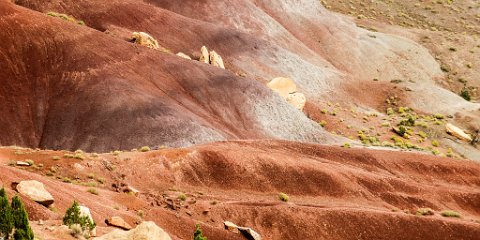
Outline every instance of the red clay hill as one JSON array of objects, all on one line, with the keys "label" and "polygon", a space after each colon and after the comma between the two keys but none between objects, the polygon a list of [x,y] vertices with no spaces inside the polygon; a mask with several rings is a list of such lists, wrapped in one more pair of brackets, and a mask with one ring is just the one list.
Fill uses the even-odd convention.
[{"label": "red clay hill", "polygon": [[[98,237],[113,230],[104,220],[118,215],[134,228],[143,221],[153,221],[174,239],[191,239],[196,222],[200,224],[208,239],[246,239],[242,235],[224,229],[224,220],[250,228],[266,239],[478,239],[480,233],[480,155],[475,139],[480,126],[480,105],[478,101],[478,60],[470,55],[480,51],[478,32],[469,19],[462,26],[451,14],[444,28],[438,27],[439,17],[434,10],[447,14],[460,8],[459,17],[474,17],[480,6],[474,2],[436,1],[434,8],[430,2],[405,1],[400,4],[363,4],[357,1],[267,0],[211,1],[133,0],[90,1],[58,0],[0,0],[0,25],[2,40],[0,44],[0,146],[0,181],[10,195],[16,194],[14,182],[32,179],[43,183],[55,200],[55,205],[48,208],[22,195],[34,230],[39,239],[71,239],[69,229],[61,226],[62,215],[75,199],[89,208],[96,223]],[[148,48],[131,37],[148,36]],[[412,13],[427,10],[431,22]],[[459,38],[466,44],[448,46]],[[282,95],[272,90],[272,84],[282,89]],[[453,125],[462,134],[447,132]],[[410,18],[403,9],[413,9]]]}]

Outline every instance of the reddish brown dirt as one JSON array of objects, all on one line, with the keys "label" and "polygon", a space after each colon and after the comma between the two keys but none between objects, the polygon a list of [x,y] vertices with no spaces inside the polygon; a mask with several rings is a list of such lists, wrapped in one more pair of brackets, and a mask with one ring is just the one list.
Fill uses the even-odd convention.
[{"label": "reddish brown dirt", "polygon": [[[0,107],[3,116],[0,120],[0,144],[60,149],[103,151],[119,149],[130,149],[145,145],[183,146],[225,139],[266,138],[285,138],[294,140],[325,141],[322,129],[254,79],[237,77],[234,73],[194,61],[188,61],[173,55],[135,45],[120,38],[116,38],[88,27],[81,26],[20,7],[2,0],[0,9],[4,14],[0,21],[1,28],[9,40],[0,43],[1,61],[7,63],[0,72],[0,78],[4,80],[0,89],[1,102]],[[180,26],[185,19],[165,11],[159,11],[160,22],[173,20]],[[226,38],[235,33],[211,27],[209,40],[218,34]],[[138,20],[130,18],[131,13],[123,12],[121,18],[127,20],[124,24],[138,24]],[[197,44],[187,43],[197,48],[212,41],[199,39]],[[94,17],[84,19],[96,29],[102,29],[101,25],[95,25]],[[242,36],[238,36],[239,46],[248,47],[243,43]],[[95,6],[82,6],[86,9],[99,9]],[[148,30],[139,24],[135,28]],[[146,13],[145,6],[140,4],[140,8]],[[205,31],[209,26],[201,26]],[[224,38],[216,42],[226,42]]]},{"label": "reddish brown dirt", "polygon": [[[153,220],[177,239],[189,239],[196,222],[204,223],[208,239],[236,239],[236,235],[221,230],[223,221],[227,220],[254,228],[267,239],[398,239],[394,236],[404,236],[408,239],[474,239],[479,235],[480,201],[480,164],[471,161],[440,158],[423,155],[390,151],[368,151],[364,149],[347,149],[280,141],[243,141],[217,143],[182,149],[167,149],[145,153],[129,152],[114,154],[103,154],[97,157],[84,153],[86,160],[52,160],[52,156],[61,156],[64,152],[25,150],[6,148],[0,151],[0,161],[33,159],[36,165],[44,164],[41,168],[20,168],[1,166],[1,182],[8,187],[10,182],[25,179],[36,179],[43,182],[55,198],[58,212],[54,212],[31,202],[26,202],[32,219],[58,219],[72,201],[76,199],[91,208],[95,219],[104,228],[103,220],[113,214],[120,215],[133,225],[140,220],[137,211],[142,210],[147,220]],[[112,185],[121,183],[137,188],[142,192],[138,197],[116,192]],[[102,178],[104,183],[98,185],[99,195],[87,193],[88,188],[80,185]],[[451,209],[461,213],[461,219],[441,218],[439,211]],[[187,201],[177,204],[174,211],[167,203],[169,198],[175,199],[181,193],[186,193]],[[415,216],[416,209],[428,206],[436,212],[434,216]],[[291,200],[284,204],[276,198],[279,192],[286,192]],[[45,176],[53,165],[57,171],[50,177]],[[67,177],[75,184],[59,182]],[[110,229],[101,228],[101,233]]]}]

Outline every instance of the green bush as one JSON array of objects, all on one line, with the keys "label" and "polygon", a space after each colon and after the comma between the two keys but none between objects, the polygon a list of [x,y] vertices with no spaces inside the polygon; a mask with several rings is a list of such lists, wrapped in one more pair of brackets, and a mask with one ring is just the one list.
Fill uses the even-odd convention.
[{"label": "green bush", "polygon": [[444,217],[452,217],[459,218],[462,216],[459,213],[452,210],[444,210],[446,211],[442,211],[441,214]]},{"label": "green bush", "polygon": [[2,188],[0,191],[0,237],[3,233],[3,235],[9,235],[12,231],[14,227],[12,215],[11,210],[11,208],[8,202],[8,198],[4,189]]},{"label": "green bush", "polygon": [[467,89],[463,89],[460,93],[460,96],[466,100],[467,101],[471,101],[472,98],[471,97],[470,93]]},{"label": "green bush", "polygon": [[96,224],[87,216],[81,216],[80,207],[77,201],[74,201],[72,205],[69,209],[67,209],[66,213],[63,219],[63,223],[69,227],[75,224],[76,224],[80,225],[83,231],[87,230],[93,230],[96,226]]},{"label": "green bush", "polygon": [[194,233],[193,240],[207,240],[207,237],[203,236],[203,233],[200,227],[200,224],[196,224],[196,228]]},{"label": "green bush", "polygon": [[289,196],[287,194],[283,193],[279,193],[278,197],[279,197],[280,200],[284,202],[288,202],[289,200]]},{"label": "green bush", "polygon": [[2,188],[0,191],[0,236],[6,237],[4,239],[12,239],[19,240],[33,240],[34,236],[33,232],[30,227],[28,218],[28,214],[25,209],[19,197],[17,196],[13,197],[12,200],[11,205],[8,204],[8,198],[4,189]]}]

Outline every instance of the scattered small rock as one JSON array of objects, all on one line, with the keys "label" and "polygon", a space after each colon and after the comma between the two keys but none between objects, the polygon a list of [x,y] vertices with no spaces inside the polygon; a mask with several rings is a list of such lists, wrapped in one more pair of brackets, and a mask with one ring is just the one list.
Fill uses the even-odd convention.
[{"label": "scattered small rock", "polygon": [[21,161],[16,161],[16,165],[19,166],[31,166],[31,164],[27,162]]},{"label": "scattered small rock", "polygon": [[211,51],[209,55],[210,60],[210,64],[216,67],[221,67],[219,68],[225,69],[224,63],[222,57],[214,51]]},{"label": "scattered small rock", "polygon": [[178,52],[176,55],[183,58],[190,60],[192,60],[192,58],[186,54],[182,53],[183,52]]},{"label": "scattered small rock", "polygon": [[133,228],[120,217],[116,216],[110,218],[105,221],[108,225],[120,228],[125,230],[129,230]]},{"label": "scattered small rock", "polygon": [[210,60],[208,49],[207,50],[206,46],[202,46],[201,51],[201,55],[199,61],[204,63],[209,64],[209,60]]},{"label": "scattered small rock", "polygon": [[252,229],[247,227],[241,227],[231,222],[227,221],[225,221],[224,224],[225,229],[233,232],[242,234],[246,239],[251,240],[260,240],[262,239],[260,235]]}]

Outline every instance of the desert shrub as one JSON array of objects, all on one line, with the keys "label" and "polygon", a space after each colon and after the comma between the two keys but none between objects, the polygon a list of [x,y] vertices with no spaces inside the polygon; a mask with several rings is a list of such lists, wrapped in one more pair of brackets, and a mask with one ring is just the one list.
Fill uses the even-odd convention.
[{"label": "desert shrub", "polygon": [[471,101],[472,97],[471,99],[471,95],[470,93],[467,89],[463,89],[460,93],[459,95],[467,101]]},{"label": "desert shrub", "polygon": [[90,188],[86,191],[88,192],[95,195],[99,195],[99,193],[97,189],[93,188]]},{"label": "desert shrub", "polygon": [[81,227],[83,231],[88,230],[93,230],[96,226],[96,224],[87,216],[82,216],[80,211],[80,207],[77,201],[74,201],[71,207],[67,209],[67,210],[63,219],[63,223],[68,226],[70,227],[75,224],[79,224]]},{"label": "desert shrub", "polygon": [[66,21],[75,23],[81,25],[85,25],[85,23],[84,21],[75,19],[73,16],[68,16],[70,15],[54,12],[48,12],[47,15],[52,17],[56,17]]},{"label": "desert shrub", "polygon": [[431,144],[433,145],[431,146],[437,147],[441,146],[440,145],[438,141],[436,140],[432,140]]},{"label": "desert shrub", "polygon": [[443,217],[451,217],[460,218],[461,216],[458,212],[451,210],[445,210],[440,213]]},{"label": "desert shrub", "polygon": [[139,149],[141,152],[147,152],[151,150],[150,147],[146,146],[144,146]]},{"label": "desert shrub", "polygon": [[420,208],[418,209],[417,210],[416,215],[426,216],[430,215],[434,215],[434,211],[432,209],[428,208]]},{"label": "desert shrub", "polygon": [[288,202],[289,200],[289,196],[286,194],[281,192],[278,196],[280,200],[284,202]]},{"label": "desert shrub", "polygon": [[207,240],[207,237],[203,236],[203,233],[200,227],[200,224],[196,224],[196,227],[194,233],[193,240]]},{"label": "desert shrub", "polygon": [[185,201],[187,198],[188,197],[184,194],[182,193],[178,195],[178,199],[182,201]]}]

